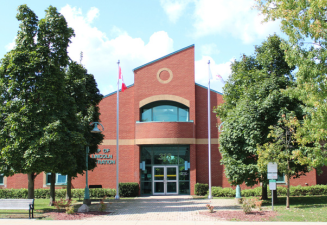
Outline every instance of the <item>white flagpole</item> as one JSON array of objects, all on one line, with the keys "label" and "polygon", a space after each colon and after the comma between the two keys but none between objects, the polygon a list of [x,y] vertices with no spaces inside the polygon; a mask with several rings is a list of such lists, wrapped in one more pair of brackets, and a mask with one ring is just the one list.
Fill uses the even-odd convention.
[{"label": "white flagpole", "polygon": [[209,177],[209,192],[208,199],[212,199],[211,186],[211,113],[210,94],[210,59],[208,62],[208,159]]},{"label": "white flagpole", "polygon": [[117,110],[116,115],[117,119],[116,124],[116,194],[115,199],[119,199],[120,198],[119,195],[119,76],[120,70],[119,66],[120,62],[118,59],[118,71],[117,88]]}]

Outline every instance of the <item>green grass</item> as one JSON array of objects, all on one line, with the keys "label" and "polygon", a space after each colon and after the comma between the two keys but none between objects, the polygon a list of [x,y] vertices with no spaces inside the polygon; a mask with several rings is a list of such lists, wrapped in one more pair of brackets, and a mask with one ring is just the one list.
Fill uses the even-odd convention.
[{"label": "green grass", "polygon": [[[278,211],[278,216],[271,220],[274,221],[283,221],[306,222],[327,222],[327,196],[308,196],[306,197],[290,197],[290,209],[286,209],[286,197],[278,197],[279,204],[274,204],[274,211]],[[271,200],[265,201],[263,205],[266,209],[271,210]]]},{"label": "green grass", "polygon": [[[41,219],[47,219],[44,214],[44,213],[57,210],[55,206],[49,206],[50,199],[35,199],[34,206],[34,218]],[[29,210],[0,210],[0,218],[29,218],[28,211]],[[80,206],[82,204],[83,200],[79,200],[77,197],[76,199],[72,199]],[[58,200],[60,199],[55,199]]]},{"label": "green grass", "polygon": [[[278,197],[280,203],[274,204],[274,211],[278,211],[278,216],[270,220],[273,221],[283,221],[306,222],[327,222],[327,196],[308,196],[306,197],[290,197],[290,209],[286,210],[286,197]],[[35,204],[34,217],[40,219],[50,219],[45,217],[44,213],[55,210],[57,209],[53,206],[49,206],[49,199],[35,199]],[[28,210],[0,210],[0,218],[28,218]],[[263,210],[271,210],[271,203],[270,199],[263,202]],[[82,203],[84,201],[77,198],[72,200],[74,200],[76,205],[75,209],[77,209]],[[95,202],[92,203],[93,208],[97,208],[96,204],[98,203],[100,199],[91,199]],[[207,198],[207,196],[197,196],[199,197],[192,196],[198,198]],[[114,198],[107,198],[106,201],[107,202]],[[125,199],[133,200],[133,198],[122,198]]]}]

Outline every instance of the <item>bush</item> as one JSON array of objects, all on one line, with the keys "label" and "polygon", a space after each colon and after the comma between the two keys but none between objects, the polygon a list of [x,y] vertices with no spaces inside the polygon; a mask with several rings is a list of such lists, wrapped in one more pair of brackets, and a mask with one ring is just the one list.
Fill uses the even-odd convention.
[{"label": "bush", "polygon": [[[0,189],[0,199],[11,199],[9,198],[18,199],[26,199],[28,195],[28,190],[26,189]],[[90,189],[90,197],[95,198],[102,198],[106,196],[110,197],[115,196],[115,189],[104,189],[98,188],[100,189]],[[35,199],[46,199],[50,198],[50,189],[35,189],[34,192]],[[84,198],[84,189],[72,189],[72,197],[75,198],[80,198],[78,199]],[[55,190],[56,198],[62,199],[60,198],[65,199],[66,197],[66,189],[57,189]]]},{"label": "bush", "polygon": [[235,197],[236,193],[236,191],[231,188],[214,187],[212,187],[212,196],[215,197]]},{"label": "bush", "polygon": [[260,187],[255,187],[257,188],[249,189],[245,189],[241,191],[241,196],[245,197],[249,197],[254,196],[254,197],[261,196],[262,194],[262,188]]},{"label": "bush", "polygon": [[195,186],[195,195],[203,196],[207,194],[209,187],[209,185],[208,184],[196,183]]},{"label": "bush", "polygon": [[130,182],[132,183],[119,183],[119,195],[125,197],[134,197],[138,196],[139,192],[139,185],[138,183],[134,183]]}]

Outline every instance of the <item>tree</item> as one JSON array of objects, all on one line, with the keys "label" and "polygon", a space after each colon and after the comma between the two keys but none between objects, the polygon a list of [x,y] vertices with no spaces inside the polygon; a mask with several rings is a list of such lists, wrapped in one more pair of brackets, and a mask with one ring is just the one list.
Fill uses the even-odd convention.
[{"label": "tree", "polygon": [[283,114],[281,119],[278,121],[277,125],[269,127],[270,131],[268,137],[272,137],[272,142],[265,143],[263,146],[258,146],[258,163],[259,171],[267,172],[267,166],[269,162],[276,162],[278,166],[278,170],[281,175],[285,174],[287,178],[287,193],[286,208],[290,208],[290,177],[292,176],[297,177],[303,174],[307,170],[306,165],[302,163],[302,156],[307,154],[295,139],[296,130],[300,125],[300,121],[291,113]]},{"label": "tree", "polygon": [[[83,66],[72,61],[69,65],[65,78],[66,82],[66,90],[71,97],[73,98],[76,105],[77,111],[78,122],[71,125],[76,128],[80,127],[82,133],[89,148],[89,155],[97,152],[97,145],[101,143],[103,139],[103,134],[92,134],[91,131],[94,127],[90,126],[90,122],[95,122],[99,121],[99,116],[100,116],[98,104],[102,100],[103,96],[99,92],[96,82],[92,74],[88,74],[86,69]],[[67,184],[67,193],[66,198],[71,200],[71,178],[76,176],[78,174],[82,174],[86,169],[85,145],[81,145],[77,144],[70,149],[70,154],[72,154],[77,161],[76,163],[76,167],[70,167],[62,173],[68,175]],[[91,170],[96,167],[96,159],[90,158],[89,156],[88,163],[88,169]]]},{"label": "tree", "polygon": [[236,61],[231,65],[232,73],[227,83],[224,88],[224,103],[214,110],[224,123],[224,129],[219,138],[222,157],[221,163],[225,166],[225,173],[232,185],[238,185],[244,183],[249,186],[253,186],[259,182],[263,182],[263,197],[265,197],[267,180],[265,171],[259,171],[257,162],[258,158],[257,151],[257,145],[262,145],[272,140],[268,137],[270,125],[276,125],[281,115],[286,111],[295,111],[300,119],[303,115],[300,107],[301,102],[282,93],[288,86],[294,86],[294,81],[291,73],[294,68],[289,66],[285,61],[285,55],[280,46],[283,41],[278,36],[274,35],[268,38],[261,46],[256,46],[254,56],[243,56],[240,61]]},{"label": "tree", "polygon": [[303,0],[299,1],[277,0],[257,0],[257,7],[265,17],[265,21],[272,20],[281,20],[281,30],[289,37],[289,44],[282,45],[282,49],[285,50],[287,64],[298,67],[296,74],[296,86],[288,89],[289,94],[298,98],[305,104],[305,110],[307,115],[301,125],[297,130],[297,140],[310,154],[305,155],[306,163],[318,169],[323,165],[327,165],[327,156],[326,147],[322,149],[320,143],[325,142],[327,134],[327,102],[325,101],[327,97],[327,84],[326,79],[327,67],[326,63],[327,57],[327,46],[326,35],[327,25],[326,16],[327,4],[325,0]]},{"label": "tree", "polygon": [[[81,74],[84,87],[79,93],[76,89],[80,78],[78,73],[69,73],[69,66],[76,67],[67,55],[67,48],[74,33],[72,29],[68,27],[65,19],[52,5],[47,9],[45,18],[39,21],[36,15],[25,4],[18,8],[17,20],[21,21],[15,48],[5,55],[0,64],[0,113],[0,124],[1,128],[0,137],[0,171],[6,176],[12,175],[16,173],[27,173],[29,178],[28,193],[28,198],[34,198],[34,179],[37,174],[46,171],[52,174],[52,187],[50,203],[54,200],[54,173],[60,173],[75,176],[85,170],[85,151],[81,152],[88,143],[91,147],[90,154],[95,152],[98,144],[102,141],[103,136],[90,134],[90,121],[99,119],[99,110],[97,105],[102,97],[97,88],[93,76],[85,73]],[[90,169],[94,168],[95,162],[90,159]]]}]

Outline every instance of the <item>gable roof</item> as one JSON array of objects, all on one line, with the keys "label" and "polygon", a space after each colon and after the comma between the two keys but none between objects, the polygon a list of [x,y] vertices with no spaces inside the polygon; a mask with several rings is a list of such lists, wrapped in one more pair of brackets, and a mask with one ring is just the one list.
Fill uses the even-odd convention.
[{"label": "gable roof", "polygon": [[180,52],[189,48],[194,47],[194,44],[193,44],[189,46],[188,46],[176,51],[162,57],[152,61],[140,66],[135,68],[134,70],[133,68],[133,72],[135,72],[137,70],[149,65],[154,63],[158,61],[168,57],[175,54]]}]

